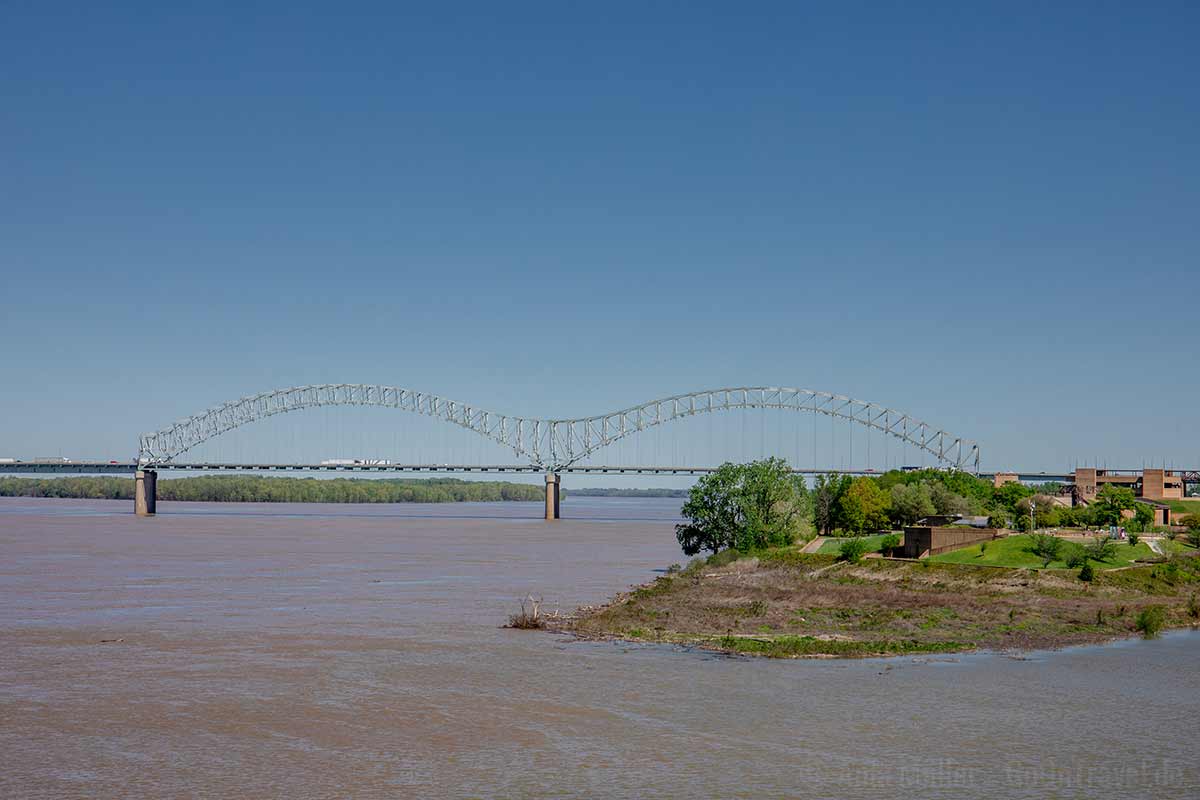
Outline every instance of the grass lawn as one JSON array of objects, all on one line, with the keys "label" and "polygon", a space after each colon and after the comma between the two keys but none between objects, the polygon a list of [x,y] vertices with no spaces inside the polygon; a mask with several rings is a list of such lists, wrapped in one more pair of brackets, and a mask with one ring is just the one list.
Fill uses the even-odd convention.
[{"label": "grass lawn", "polygon": [[1174,513],[1179,514],[1200,513],[1200,499],[1193,498],[1181,500],[1164,500],[1160,501],[1169,506]]},{"label": "grass lawn", "polygon": [[[1027,535],[1016,535],[987,542],[986,548],[982,553],[979,544],[929,557],[930,561],[937,563],[951,563],[1024,568],[1043,568],[1043,559],[1032,552],[1031,538]],[[1144,541],[1132,548],[1127,542],[1116,542],[1116,554],[1107,562],[1092,562],[1094,569],[1107,569],[1128,566],[1138,559],[1159,558]],[[1048,568],[1063,569],[1067,567],[1065,561],[1057,560],[1049,563]],[[1064,551],[1069,547],[1069,542],[1063,542]]]},{"label": "grass lawn", "polygon": [[1195,552],[1196,548],[1192,547],[1182,536],[1174,540],[1167,542],[1160,540],[1160,546],[1163,546],[1164,551],[1170,554],[1187,554]]},{"label": "grass lawn", "polygon": [[[846,538],[831,538],[824,541],[816,552],[823,554],[830,554],[837,555],[843,543],[854,537],[848,537]],[[876,552],[880,551],[885,534],[873,536],[859,537],[865,544],[867,548],[866,552]]]}]

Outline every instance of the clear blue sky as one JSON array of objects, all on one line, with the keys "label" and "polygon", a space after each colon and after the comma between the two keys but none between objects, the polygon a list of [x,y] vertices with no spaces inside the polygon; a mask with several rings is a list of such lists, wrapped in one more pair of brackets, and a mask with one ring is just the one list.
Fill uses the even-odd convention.
[{"label": "clear blue sky", "polygon": [[131,453],[136,434],[241,394],[304,382],[393,382],[515,413],[550,416],[596,413],[696,387],[767,383],[833,390],[897,407],[982,442],[985,466],[1055,467],[1083,459],[1200,465],[1195,307],[1200,280],[1200,12],[1197,3],[802,4],[454,4],[216,4],[7,2],[0,6],[0,337],[0,455]]}]

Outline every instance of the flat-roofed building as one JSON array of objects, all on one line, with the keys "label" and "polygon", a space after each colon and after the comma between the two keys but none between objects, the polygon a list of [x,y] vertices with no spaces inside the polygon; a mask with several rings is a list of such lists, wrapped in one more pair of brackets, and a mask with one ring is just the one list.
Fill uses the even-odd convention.
[{"label": "flat-roofed building", "polygon": [[1095,468],[1075,468],[1075,496],[1082,502],[1089,503],[1093,501],[1101,488],[1106,484],[1120,486],[1131,489],[1137,497],[1150,500],[1179,499],[1184,498],[1184,484],[1182,476],[1170,470],[1160,469],[1144,469],[1140,475],[1132,471],[1118,472]]}]

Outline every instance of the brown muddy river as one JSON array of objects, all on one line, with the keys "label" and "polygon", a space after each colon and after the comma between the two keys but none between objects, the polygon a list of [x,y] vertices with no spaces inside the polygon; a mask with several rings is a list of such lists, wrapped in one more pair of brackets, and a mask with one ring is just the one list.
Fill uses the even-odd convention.
[{"label": "brown muddy river", "polygon": [[879,798],[1195,797],[1199,795],[1200,635],[1192,633],[1015,658],[994,655],[855,661],[772,661],[728,658],[666,647],[577,642],[561,635],[499,629],[526,593],[544,596],[549,607],[594,603],[682,558],[672,533],[680,501],[568,498],[561,523],[544,523],[540,504],[329,506],[161,503],[157,519],[135,519],[127,502],[0,499],[0,798],[810,797]]}]

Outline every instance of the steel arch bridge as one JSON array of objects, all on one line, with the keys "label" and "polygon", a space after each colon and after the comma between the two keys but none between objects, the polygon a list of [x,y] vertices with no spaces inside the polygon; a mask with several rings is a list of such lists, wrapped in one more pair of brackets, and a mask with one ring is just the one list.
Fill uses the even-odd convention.
[{"label": "steel arch bridge", "polygon": [[572,419],[541,419],[501,414],[431,394],[399,387],[367,384],[321,384],[275,390],[241,398],[187,418],[156,432],[140,436],[138,465],[145,468],[166,464],[195,446],[247,424],[282,413],[327,406],[372,406],[387,407],[441,419],[476,433],[512,450],[516,455],[550,474],[571,466],[619,440],[658,425],[696,415],[738,409],[779,409],[836,417],[893,436],[933,456],[941,466],[977,473],[979,466],[979,445],[897,411],[872,403],[840,395],[806,389],[777,387],[743,387],[712,389],[671,396],[602,415]]}]

